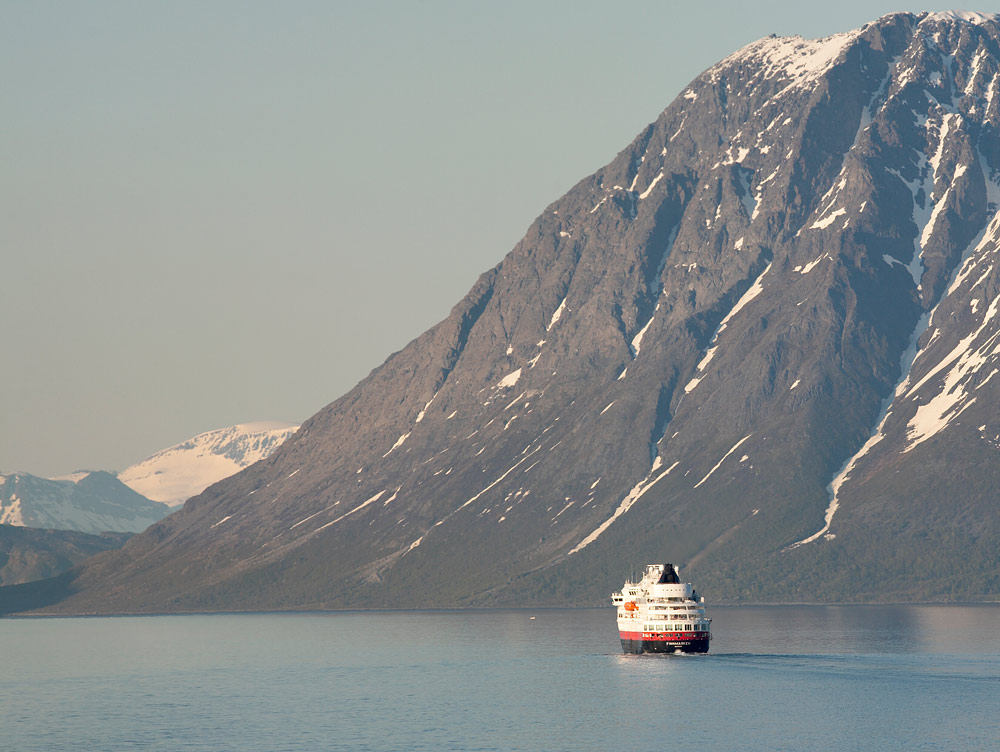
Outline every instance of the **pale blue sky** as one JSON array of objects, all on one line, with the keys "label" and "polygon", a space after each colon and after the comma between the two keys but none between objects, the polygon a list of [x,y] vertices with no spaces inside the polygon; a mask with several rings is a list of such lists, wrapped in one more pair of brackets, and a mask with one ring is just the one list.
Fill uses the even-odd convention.
[{"label": "pale blue sky", "polygon": [[499,262],[547,204],[611,159],[700,72],[738,47],[770,33],[818,37],[854,28],[900,6],[881,2],[518,2],[19,2],[0,0],[0,260],[0,471],[54,475],[82,468],[116,470],[201,431],[259,419],[301,421],[344,393],[395,350],[447,315],[481,272]]}]

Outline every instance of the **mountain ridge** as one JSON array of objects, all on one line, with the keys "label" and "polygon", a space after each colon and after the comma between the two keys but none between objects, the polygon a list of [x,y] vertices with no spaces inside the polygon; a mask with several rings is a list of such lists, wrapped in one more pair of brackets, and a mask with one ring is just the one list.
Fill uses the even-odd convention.
[{"label": "mountain ridge", "polygon": [[129,538],[129,533],[111,532],[96,535],[70,530],[47,530],[0,524],[0,585],[17,585],[60,575],[96,553],[119,547]]},{"label": "mountain ridge", "polygon": [[84,469],[47,480],[27,473],[0,474],[0,523],[30,528],[72,530],[94,534],[105,532],[139,532],[171,512],[169,501],[175,505],[269,454],[298,427],[288,423],[271,421],[240,424],[203,433],[160,451],[120,473]]},{"label": "mountain ridge", "polygon": [[167,506],[150,500],[126,486],[111,474],[103,471],[80,471],[70,475],[54,479],[46,479],[23,473],[0,475],[0,523],[31,528],[71,530],[94,534],[106,532],[139,532],[170,513]]}]

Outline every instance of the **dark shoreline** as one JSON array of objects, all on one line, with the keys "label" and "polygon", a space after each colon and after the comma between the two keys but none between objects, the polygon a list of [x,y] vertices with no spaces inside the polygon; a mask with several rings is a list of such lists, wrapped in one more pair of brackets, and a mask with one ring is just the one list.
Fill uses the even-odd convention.
[{"label": "dark shoreline", "polygon": [[[85,618],[126,618],[172,616],[308,615],[386,613],[426,613],[430,614],[476,612],[531,612],[612,609],[605,605],[543,605],[539,606],[489,606],[451,607],[304,609],[191,611],[125,612],[107,613],[48,613],[14,612],[0,615],[0,619],[62,619]],[[1000,600],[987,601],[897,601],[854,603],[785,602],[781,603],[722,603],[709,605],[709,609],[763,608],[862,608],[910,606],[969,607],[973,606],[1000,607]]]}]

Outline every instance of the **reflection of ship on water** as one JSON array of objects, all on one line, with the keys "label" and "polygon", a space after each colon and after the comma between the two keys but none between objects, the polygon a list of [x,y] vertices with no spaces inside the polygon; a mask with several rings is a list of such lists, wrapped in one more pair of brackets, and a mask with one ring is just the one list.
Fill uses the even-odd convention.
[{"label": "reflection of ship on water", "polygon": [[637,584],[626,580],[621,591],[612,594],[612,602],[617,608],[617,619],[622,648],[625,653],[661,653],[676,652],[705,653],[709,648],[711,619],[706,616],[704,598],[700,598],[690,583],[681,583],[674,565],[648,564],[642,578]]}]

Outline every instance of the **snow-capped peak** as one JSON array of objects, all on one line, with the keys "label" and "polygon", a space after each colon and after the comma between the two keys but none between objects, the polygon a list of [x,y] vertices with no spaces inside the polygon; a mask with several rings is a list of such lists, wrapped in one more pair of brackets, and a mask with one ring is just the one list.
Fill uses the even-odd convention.
[{"label": "snow-capped peak", "polygon": [[283,422],[252,422],[206,432],[156,453],[119,473],[119,479],[134,490],[152,499],[174,506],[199,493],[212,484],[266,457],[297,430],[298,426]]},{"label": "snow-capped peak", "polygon": [[734,53],[709,70],[711,80],[717,80],[722,71],[736,63],[745,62],[761,68],[761,79],[791,79],[795,82],[802,83],[815,79],[832,66],[851,42],[859,36],[861,30],[854,30],[811,41],[800,36],[769,36],[752,43]]}]

